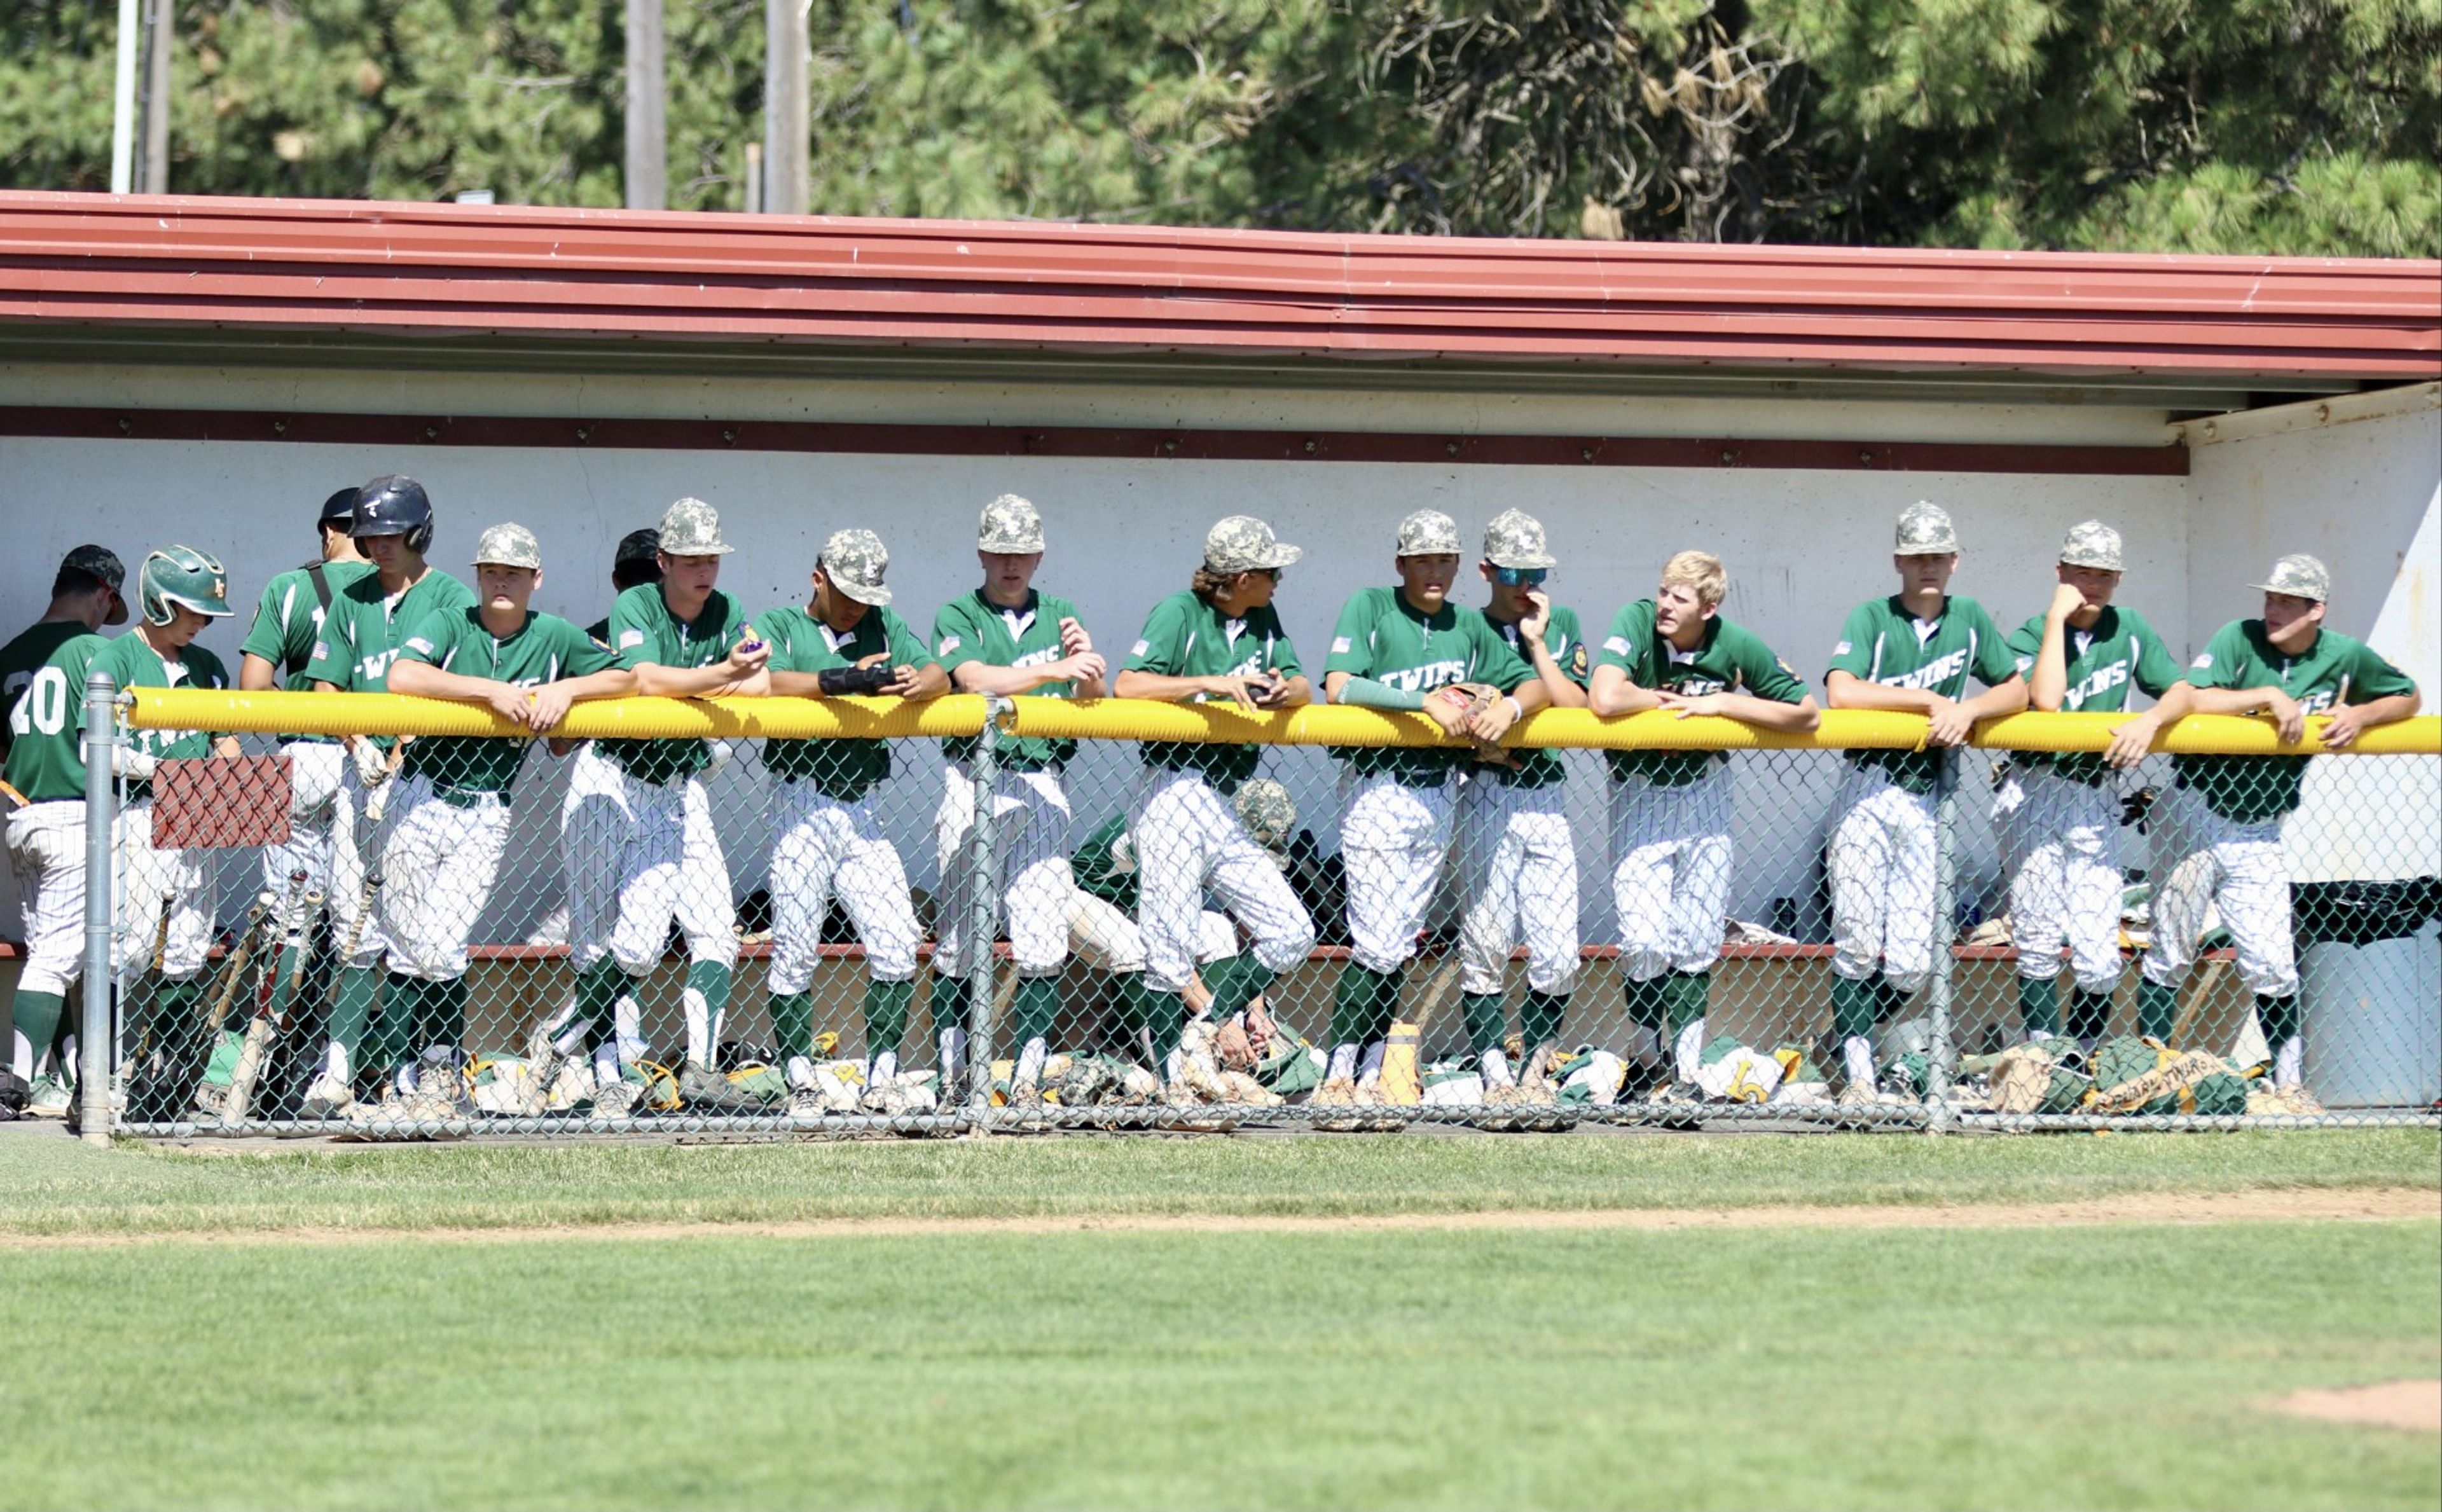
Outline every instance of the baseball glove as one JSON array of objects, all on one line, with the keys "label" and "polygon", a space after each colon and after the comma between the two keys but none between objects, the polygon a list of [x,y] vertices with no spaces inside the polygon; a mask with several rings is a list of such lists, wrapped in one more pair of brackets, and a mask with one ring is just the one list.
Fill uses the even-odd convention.
[{"label": "baseball glove", "polygon": [[2141,833],[2146,832],[2147,821],[2152,807],[2160,795],[2159,790],[2149,785],[2130,791],[2123,796],[2120,822],[2123,827],[2134,827]]},{"label": "baseball glove", "polygon": [[822,696],[866,695],[878,693],[891,683],[894,675],[890,667],[878,664],[873,665],[827,668],[817,674],[818,685]]},{"label": "baseball glove", "polygon": [[[1463,708],[1466,716],[1470,720],[1503,696],[1502,690],[1487,683],[1470,682],[1449,684],[1436,691],[1432,696]],[[1475,760],[1482,763],[1513,766],[1519,761],[1517,755],[1493,742],[1470,740]]]}]

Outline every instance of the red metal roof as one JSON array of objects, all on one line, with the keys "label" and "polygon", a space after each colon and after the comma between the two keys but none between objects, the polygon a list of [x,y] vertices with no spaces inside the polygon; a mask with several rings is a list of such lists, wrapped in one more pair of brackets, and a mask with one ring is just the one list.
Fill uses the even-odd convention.
[{"label": "red metal roof", "polygon": [[1265,355],[1309,358],[1490,359],[1667,369],[2027,372],[2075,376],[2141,373],[2226,377],[2415,380],[2442,377],[2442,263],[2415,261],[1937,251],[1329,235],[1035,223],[1017,224],[0,191],[0,322],[133,329],[336,330],[399,337],[475,336]]}]

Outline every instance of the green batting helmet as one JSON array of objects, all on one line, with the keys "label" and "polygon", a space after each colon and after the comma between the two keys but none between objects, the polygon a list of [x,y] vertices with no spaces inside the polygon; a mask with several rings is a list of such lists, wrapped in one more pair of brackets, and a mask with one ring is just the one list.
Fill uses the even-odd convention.
[{"label": "green batting helmet", "polygon": [[149,553],[140,567],[138,601],[146,623],[166,626],[174,619],[173,606],[181,605],[210,617],[228,616],[232,611],[227,602],[227,575],[220,560],[187,545],[173,545]]}]

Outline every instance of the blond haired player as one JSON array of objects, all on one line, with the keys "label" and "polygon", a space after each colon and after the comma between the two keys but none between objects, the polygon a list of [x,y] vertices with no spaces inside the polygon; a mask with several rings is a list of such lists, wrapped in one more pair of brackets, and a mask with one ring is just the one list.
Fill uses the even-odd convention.
[{"label": "blond haired player", "polygon": [[[1834,647],[1826,683],[1831,706],[1920,714],[1929,720],[1924,751],[1854,750],[1837,799],[1828,855],[1835,938],[1831,1000],[1848,1082],[1841,1098],[1848,1104],[1870,1103],[1878,1098],[1870,1033],[1927,980],[1945,922],[1935,918],[1939,750],[1965,743],[1977,720],[2023,711],[2028,691],[2004,638],[1980,603],[1947,592],[1961,556],[1952,520],[1941,507],[1923,501],[1903,511],[1896,525],[1893,561],[1901,591],[1852,610]],[[1987,683],[1987,692],[1963,698],[1971,676]]]},{"label": "blond haired player", "polygon": [[[1631,1022],[1653,1034],[1683,1097],[1693,1084],[1706,1029],[1711,969],[1720,956],[1732,870],[1731,780],[1726,752],[1612,751],[1613,892],[1622,944],[1620,968]],[[1786,733],[1812,731],[1821,718],[1810,691],[1757,635],[1719,614],[1728,586],[1722,561],[1710,554],[1687,550],[1668,559],[1653,598],[1632,602],[1617,612],[1596,659],[1588,699],[1593,712],[1607,717],[1663,708],[1679,717],[1719,716]]]},{"label": "blond haired player", "polygon": [[[1479,1056],[1488,1102],[1507,1102],[1519,1068],[1508,1066],[1503,1047],[1506,974],[1513,938],[1522,936],[1527,948],[1527,989],[1519,1019],[1527,1054],[1558,1041],[1579,963],[1578,875],[1574,838],[1565,811],[1566,771],[1557,752],[1540,749],[1512,752],[1505,762],[1481,761],[1467,770],[1458,798],[1455,829],[1465,902],[1462,929],[1462,998],[1470,1045]],[[1484,618],[1538,680],[1551,707],[1587,707],[1592,659],[1575,610],[1554,605],[1542,586],[1556,563],[1540,520],[1515,508],[1496,517],[1486,528],[1479,572],[1491,588]]]},{"label": "blond haired player", "polygon": [[[2280,836],[2285,820],[2298,807],[2307,757],[2301,756],[2175,756],[2175,786],[2154,811],[2153,934],[2141,969],[2140,1013],[2143,1032],[2166,1038],[2175,1027],[2178,989],[2194,960],[2208,907],[2215,905],[2232,935],[2240,974],[2255,995],[2255,1012],[2273,1058],[2272,1080],[2287,1112],[2310,1116],[2324,1111],[2303,1084],[2305,1027],[2299,1008],[2289,889]],[[2188,714],[2270,715],[2283,744],[2300,741],[2308,716],[2329,713],[2321,738],[2327,749],[2344,750],[2366,729],[2412,717],[2421,704],[2415,683],[2365,644],[2324,628],[2331,576],[2322,560],[2299,553],[2280,558],[2263,584],[2263,616],[2224,625],[2154,710],[2118,729],[2114,756],[2126,760],[2143,753],[2159,728]]]},{"label": "blond haired player", "polygon": [[[992,801],[993,875],[982,876],[971,857],[976,817],[972,737],[944,741],[944,791],[935,825],[941,888],[937,915],[935,1016],[945,1085],[961,1074],[972,974],[988,956],[992,941],[970,929],[978,892],[993,893],[992,914],[1005,918],[1019,981],[1012,1005],[1013,1102],[1039,1102],[1040,1071],[1056,1030],[1059,975],[1067,959],[1072,884],[1066,847],[1072,814],[1064,773],[1077,741],[1020,737],[1006,738],[994,749],[998,774]],[[1041,514],[1029,500],[1008,493],[986,504],[979,519],[977,555],[985,576],[982,586],[941,606],[934,620],[934,650],[953,687],[967,693],[1098,698],[1106,692],[1106,667],[1071,602],[1033,588],[1046,545]]]},{"label": "blond haired player", "polygon": [[[2076,989],[2068,1027],[2071,1037],[2089,1044],[2105,1032],[2122,969],[2119,928],[2123,886],[2115,848],[2121,807],[2106,756],[2097,754],[2017,753],[1996,792],[1994,812],[2008,881],[2011,928],[2016,949],[2021,1021],[2030,1040],[2049,1037],[2062,1029],[2057,983],[2066,944]],[[2123,712],[2133,686],[2159,700],[2178,679],[2178,663],[2144,617],[2113,603],[2123,571],[2121,535],[2097,519],[2072,526],[2062,545],[2052,603],[2008,638],[2034,708],[2047,712]]]},{"label": "blond haired player", "polygon": [[[512,792],[531,740],[496,738],[426,738],[410,745],[391,804],[380,853],[386,881],[380,902],[388,972],[384,998],[407,1010],[385,1017],[396,1029],[377,1064],[400,1064],[396,1090],[459,1099],[467,998],[468,943],[495,885],[508,835]],[[478,608],[439,611],[410,631],[389,673],[389,687],[399,694],[481,703],[538,736],[555,729],[575,701],[626,695],[636,678],[574,623],[527,607],[543,575],[538,541],[524,526],[505,522],[483,531],[473,557]]]},{"label": "blond haired player", "polygon": [[[1252,935],[1255,964],[1242,985],[1250,996],[1306,958],[1315,939],[1313,922],[1285,878],[1246,830],[1230,802],[1260,762],[1260,746],[1222,742],[1147,741],[1140,749],[1143,770],[1128,812],[1139,882],[1138,920],[1145,950],[1145,1025],[1157,1072],[1169,1065],[1186,1026],[1185,993],[1196,972],[1206,889]],[[1220,701],[1248,712],[1289,709],[1309,702],[1312,688],[1272,603],[1282,576],[1303,552],[1280,540],[1267,521],[1231,515],[1212,527],[1189,589],[1156,604],[1115,683],[1117,696],[1185,702]]]}]

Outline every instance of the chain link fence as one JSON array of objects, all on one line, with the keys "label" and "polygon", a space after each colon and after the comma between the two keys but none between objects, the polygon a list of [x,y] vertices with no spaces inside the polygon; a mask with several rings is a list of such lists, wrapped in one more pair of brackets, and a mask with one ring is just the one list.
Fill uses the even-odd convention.
[{"label": "chain link fence", "polygon": [[[1261,717],[1115,700],[626,700],[577,707],[559,740],[510,738],[485,709],[396,697],[141,690],[115,701],[120,738],[161,727],[244,733],[242,756],[161,761],[149,783],[108,787],[108,971],[119,1007],[107,1059],[116,1125],[135,1133],[405,1137],[609,1130],[939,1134],[977,1129],[1394,1129],[1424,1120],[1507,1131],[1607,1124],[2064,1128],[2432,1121],[2442,1084],[2436,720],[2371,733],[2358,754],[2278,758],[2260,720],[2192,719],[2134,770],[2101,766],[2103,717],[2023,715],[1986,728],[1975,748],[1886,760],[1923,738],[1922,719],[1832,713],[1814,737],[1769,738],[1725,720],[1537,715],[1508,743],[1556,754],[1522,771],[1463,750],[1402,766],[1361,755],[1445,743],[1421,718],[1333,708]],[[1686,750],[1677,767],[1613,774],[1621,748]],[[1245,751],[1254,773],[1204,772],[1196,753]]]}]

